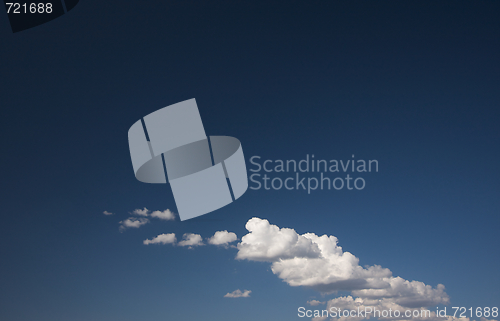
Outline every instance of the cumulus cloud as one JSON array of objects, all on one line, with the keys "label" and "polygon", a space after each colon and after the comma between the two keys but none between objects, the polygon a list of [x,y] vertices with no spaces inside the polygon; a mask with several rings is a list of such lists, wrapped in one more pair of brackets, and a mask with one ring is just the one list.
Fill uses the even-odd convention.
[{"label": "cumulus cloud", "polygon": [[317,305],[325,304],[325,302],[323,302],[316,300],[309,300],[311,301],[307,301],[307,305],[308,304],[312,306],[319,306]]},{"label": "cumulus cloud", "polygon": [[154,218],[157,218],[163,220],[174,220],[175,218],[175,214],[168,209],[167,209],[163,211],[156,211],[152,212],[150,216]]},{"label": "cumulus cloud", "polygon": [[208,239],[208,243],[214,245],[228,245],[228,244],[237,240],[237,236],[235,233],[225,230],[223,231],[217,231],[212,237]]},{"label": "cumulus cloud", "polygon": [[235,298],[246,297],[250,297],[251,290],[244,290],[244,292],[238,289],[230,293],[225,294],[224,297],[229,298]]},{"label": "cumulus cloud", "polygon": [[150,240],[148,239],[144,240],[143,243],[144,245],[155,244],[172,244],[176,243],[177,240],[175,236],[175,233],[171,233],[167,234],[163,233]]},{"label": "cumulus cloud", "polygon": [[272,272],[291,286],[304,286],[311,287],[323,293],[332,293],[340,290],[347,291],[363,300],[388,300],[387,302],[409,308],[449,303],[449,297],[444,291],[444,286],[440,284],[435,288],[418,281],[408,281],[398,277],[393,277],[390,270],[377,265],[363,267],[359,266],[359,259],[349,252],[345,252],[338,244],[336,236],[318,236],[313,233],[307,233],[300,235],[293,229],[283,228],[271,224],[266,220],[252,217],[245,226],[249,233],[242,237],[241,242],[237,244],[238,252],[236,258],[240,260],[263,261],[270,262]]},{"label": "cumulus cloud", "polygon": [[103,214],[106,215],[113,215],[114,213],[106,211],[104,211]]},{"label": "cumulus cloud", "polygon": [[119,228],[121,232],[129,228],[139,228],[139,227],[148,223],[149,223],[149,219],[145,218],[139,218],[131,217],[127,219],[119,222],[120,226]]},{"label": "cumulus cloud", "polygon": [[319,258],[321,253],[319,247],[309,239],[296,233],[293,229],[285,228],[281,229],[275,225],[271,225],[268,221],[257,218],[252,218],[247,222],[246,227],[250,233],[244,236],[238,246],[237,259],[246,259],[254,261],[262,261],[277,262],[284,259],[292,259],[296,257],[309,258]]},{"label": "cumulus cloud", "polygon": [[179,246],[188,246],[191,248],[195,246],[198,246],[205,245],[203,244],[201,235],[197,234],[189,233],[185,233],[183,236],[183,240],[178,243]]},{"label": "cumulus cloud", "polygon": [[146,216],[146,218],[149,214],[149,210],[146,208],[142,209],[143,210],[139,209],[135,209],[132,213],[135,215],[142,216]]}]

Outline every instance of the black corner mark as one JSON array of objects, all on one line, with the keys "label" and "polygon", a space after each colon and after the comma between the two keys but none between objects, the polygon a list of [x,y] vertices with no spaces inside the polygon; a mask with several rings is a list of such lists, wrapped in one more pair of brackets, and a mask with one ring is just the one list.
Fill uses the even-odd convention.
[{"label": "black corner mark", "polygon": [[[38,26],[54,19],[62,15],[66,12],[74,8],[79,1],[79,0],[36,0],[40,2],[35,2],[35,0],[31,0],[31,2],[10,0],[4,0],[5,7],[10,23],[12,30],[14,33]],[[66,11],[62,2],[63,1],[66,8]]]},{"label": "black corner mark", "polygon": [[80,0],[64,0],[66,6],[66,10],[69,11],[75,7],[79,1]]}]

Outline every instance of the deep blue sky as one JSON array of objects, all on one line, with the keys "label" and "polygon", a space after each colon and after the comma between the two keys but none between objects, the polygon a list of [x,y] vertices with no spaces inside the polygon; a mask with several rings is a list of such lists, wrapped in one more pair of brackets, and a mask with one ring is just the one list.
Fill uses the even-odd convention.
[{"label": "deep blue sky", "polygon": [[[444,284],[453,306],[498,306],[500,302],[499,256],[500,200],[500,128],[500,1],[184,1],[81,1],[70,13],[43,25],[13,35],[5,14],[0,14],[0,73],[2,204],[0,231],[0,319],[12,321],[165,320],[296,320],[296,308],[320,293],[310,289],[289,286],[270,271],[268,263],[233,260],[237,251],[208,246],[192,249],[168,246],[144,246],[142,241],[162,233],[197,233],[207,238],[220,230],[234,231],[240,238],[246,233],[245,223],[255,215],[279,226],[294,228],[297,232],[335,235],[343,249],[359,257],[361,265],[379,264],[390,269],[394,275],[432,285]],[[363,191],[277,191],[249,190],[237,202],[199,218],[183,222],[156,222],[120,234],[117,224],[136,208],[177,211],[169,186],[139,183],[133,176],[126,133],[134,122],[154,110],[195,97],[208,135],[232,135],[241,141],[246,159],[258,154],[263,159],[303,159],[307,153],[323,159],[378,159],[380,172],[365,175],[367,186]],[[237,289],[252,289],[251,298],[227,299],[222,295]],[[101,214],[106,210],[117,214],[110,216]]]}]

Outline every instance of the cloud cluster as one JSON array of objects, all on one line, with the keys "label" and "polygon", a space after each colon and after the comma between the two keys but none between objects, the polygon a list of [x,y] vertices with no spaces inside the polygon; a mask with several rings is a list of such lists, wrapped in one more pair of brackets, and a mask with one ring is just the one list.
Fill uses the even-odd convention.
[{"label": "cloud cluster", "polygon": [[171,210],[167,209],[163,211],[153,211],[151,214],[150,211],[146,208],[142,209],[136,209],[131,213],[138,216],[140,216],[156,218],[163,220],[175,220],[175,215]]},{"label": "cloud cluster", "polygon": [[270,224],[266,219],[252,218],[247,222],[246,229],[250,232],[241,238],[241,242],[237,244],[238,252],[235,259],[243,260],[271,262],[271,271],[291,286],[305,286],[314,288],[323,293],[332,293],[340,290],[347,291],[365,302],[385,301],[407,308],[423,307],[432,305],[449,303],[449,297],[444,291],[444,286],[440,284],[435,288],[418,281],[410,281],[397,277],[393,277],[390,270],[377,265],[363,267],[359,265],[359,259],[349,252],[344,252],[338,244],[336,236],[318,236],[313,233],[307,233],[300,235],[293,229],[283,228]]},{"label": "cloud cluster", "polygon": [[[153,218],[157,218],[161,220],[175,220],[175,214],[168,209],[161,211],[153,211],[152,213],[146,208],[142,209],[135,209],[131,214],[140,217],[130,217],[127,219],[119,222],[120,225],[118,229],[122,232],[129,228],[137,228],[150,222],[148,218],[149,217]],[[109,215],[114,214],[104,211],[104,215]]]},{"label": "cloud cluster", "polygon": [[109,215],[113,215],[114,213],[106,211],[103,211],[103,214],[109,216]]},{"label": "cloud cluster", "polygon": [[250,293],[253,291],[247,290],[242,291],[238,289],[230,293],[225,294],[224,297],[227,298],[235,298],[246,297],[250,297]]},{"label": "cloud cluster", "polygon": [[[150,240],[148,239],[144,240],[143,244],[147,245],[152,244],[171,244],[180,246],[192,248],[196,246],[200,246],[204,245],[202,235],[191,233],[187,233],[183,234],[182,240],[177,243],[175,233],[170,233],[168,234],[161,234]],[[225,230],[223,231],[218,231],[211,237],[207,239],[208,244],[217,245],[227,246],[228,244],[237,240],[237,237],[235,233]]]},{"label": "cloud cluster", "polygon": [[[162,245],[169,244],[176,245],[177,240],[175,233],[170,233],[166,234],[164,233],[157,236],[152,239],[147,239],[143,241],[143,245],[156,244],[164,244]],[[178,246],[188,246],[190,249],[196,246],[200,246],[204,245],[201,235],[192,233],[185,233],[182,240],[177,243]]]},{"label": "cloud cluster", "polygon": [[[359,309],[413,311],[419,310],[440,304],[449,304],[449,298],[442,283],[433,287],[422,282],[406,280],[400,277],[394,277],[389,269],[376,265],[363,267],[359,265],[359,259],[349,252],[344,251],[338,244],[338,240],[335,236],[319,235],[312,233],[298,234],[295,230],[288,228],[281,228],[264,219],[252,218],[246,224],[247,233],[236,246],[237,250],[236,259],[241,260],[269,262],[273,273],[291,286],[303,286],[313,288],[324,294],[333,293],[337,291],[348,291],[351,295],[338,297],[326,302],[311,300],[306,303],[313,307],[325,304],[328,311],[334,308],[345,310],[355,310]],[[174,233],[160,235],[150,240],[144,240],[143,244],[172,244],[191,248],[204,245],[202,235],[186,232],[178,243]],[[425,315],[394,318],[378,318],[389,321],[398,320],[447,321],[471,321],[463,318],[459,320],[451,316],[438,317],[434,309]],[[207,244],[227,246],[238,239],[236,234],[225,230],[216,232],[213,236],[207,239]],[[223,296],[229,298],[249,297],[252,291],[238,289]],[[359,321],[373,317],[369,315],[351,317],[339,316],[331,320],[342,321]],[[124,223],[130,225],[145,224],[146,217],[139,217],[136,221]],[[137,215],[144,216],[150,215],[146,209],[140,211]],[[311,319],[317,321],[326,320],[328,317],[318,316]],[[482,317],[480,321],[491,321]]]}]

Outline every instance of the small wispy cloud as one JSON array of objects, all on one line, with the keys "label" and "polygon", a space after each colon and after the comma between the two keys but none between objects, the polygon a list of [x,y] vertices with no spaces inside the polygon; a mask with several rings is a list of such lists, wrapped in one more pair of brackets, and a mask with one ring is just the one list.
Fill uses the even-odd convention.
[{"label": "small wispy cloud", "polygon": [[103,214],[106,215],[113,215],[114,213],[106,211],[103,211]]},{"label": "small wispy cloud", "polygon": [[139,228],[139,227],[148,223],[149,223],[149,219],[145,218],[140,218],[130,217],[123,221],[120,221],[119,224],[120,224],[119,228],[121,232],[122,232],[129,228]]},{"label": "small wispy cloud", "polygon": [[225,229],[224,231],[217,231],[213,236],[208,239],[208,243],[214,245],[220,245],[227,246],[228,244],[237,240],[237,236],[235,233],[226,231]]},{"label": "small wispy cloud", "polygon": [[142,209],[143,210],[139,209],[136,209],[131,213],[135,215],[143,216],[147,217],[149,214],[149,210],[146,208]]},{"label": "small wispy cloud", "polygon": [[151,217],[156,218],[163,220],[174,220],[175,218],[175,214],[171,211],[168,209],[167,209],[163,211],[155,211],[151,213]]},{"label": "small wispy cloud", "polygon": [[187,246],[190,248],[194,247],[195,246],[199,246],[204,245],[201,235],[197,234],[189,233],[185,233],[183,236],[183,240],[178,243],[179,246]]},{"label": "small wispy cloud", "polygon": [[143,243],[144,245],[155,244],[175,244],[177,240],[175,234],[176,233],[170,233],[166,234],[164,233],[157,236],[150,240],[148,239],[144,240]]},{"label": "small wispy cloud", "polygon": [[171,211],[168,209],[161,211],[157,210],[152,212],[151,211],[144,207],[144,209],[135,209],[131,214],[138,216],[148,217],[157,218],[163,220],[174,220],[175,218],[175,214]]},{"label": "small wispy cloud", "polygon": [[323,302],[316,300],[309,300],[311,301],[307,301],[307,305],[308,304],[312,306],[319,306],[317,305],[325,304],[325,302]]},{"label": "small wispy cloud", "polygon": [[238,289],[230,293],[225,294],[224,297],[227,298],[235,298],[246,297],[250,297],[250,293],[253,291],[247,290],[242,291]]}]

